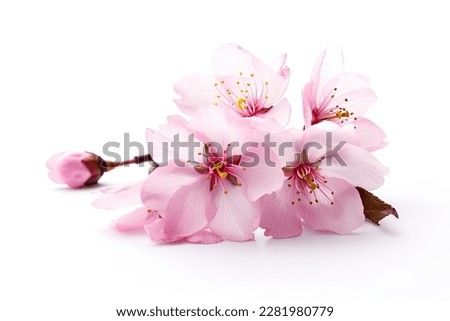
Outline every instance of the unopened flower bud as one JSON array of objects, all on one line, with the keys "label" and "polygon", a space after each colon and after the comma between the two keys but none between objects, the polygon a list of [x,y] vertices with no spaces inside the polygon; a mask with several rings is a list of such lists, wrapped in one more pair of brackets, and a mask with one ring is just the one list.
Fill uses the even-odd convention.
[{"label": "unopened flower bud", "polygon": [[49,175],[50,179],[59,184],[65,184],[72,188],[80,188],[86,186],[96,184],[105,171],[104,167],[105,163],[103,159],[95,154],[86,152],[64,152],[55,155],[48,160],[47,165],[49,169]]}]

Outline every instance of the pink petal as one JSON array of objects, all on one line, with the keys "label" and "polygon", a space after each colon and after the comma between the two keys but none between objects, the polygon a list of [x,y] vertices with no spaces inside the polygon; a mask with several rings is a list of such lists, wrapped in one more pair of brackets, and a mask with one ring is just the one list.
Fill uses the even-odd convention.
[{"label": "pink petal", "polygon": [[289,79],[290,75],[290,70],[289,68],[285,66],[286,58],[287,58],[287,54],[282,54],[274,59],[270,65],[270,68],[276,71],[281,76],[286,79]]},{"label": "pink petal", "polygon": [[218,93],[217,89],[214,85],[217,81],[216,77],[212,75],[193,74],[188,75],[179,81],[174,86],[174,91],[181,97],[175,100],[175,102],[181,111],[191,116],[195,115],[199,109],[210,107],[217,107],[214,103],[216,102]]},{"label": "pink petal", "polygon": [[306,128],[304,132],[300,147],[296,147],[296,151],[301,151],[306,150],[309,162],[313,162],[317,161],[322,157],[327,156],[327,149],[334,150],[342,142],[348,142],[354,133],[353,128],[347,127],[341,127],[334,123],[327,121],[322,122]]},{"label": "pink petal", "polygon": [[[234,167],[232,172],[243,181],[242,183],[246,194],[247,194],[250,201],[255,201],[263,195],[268,194],[281,188],[285,179],[285,177],[280,167],[278,158],[272,150],[268,150],[270,153],[270,160],[266,158],[264,147],[260,146],[256,148],[248,148],[248,152],[254,154],[251,156],[247,155],[243,155],[241,159],[241,166]],[[256,160],[258,156],[259,161]],[[247,162],[250,165],[246,165]]]},{"label": "pink petal", "polygon": [[223,239],[211,232],[207,230],[202,230],[187,237],[186,240],[187,241],[191,243],[209,244],[213,244],[218,243],[223,241]]},{"label": "pink petal", "polygon": [[155,220],[144,226],[145,231],[152,241],[157,242],[175,242],[180,240],[183,238],[171,238],[167,236],[165,232],[166,220],[163,218],[159,218]]},{"label": "pink petal", "polygon": [[271,141],[275,143],[278,149],[277,155],[279,159],[279,163],[281,167],[285,166],[289,163],[294,161],[296,157],[296,153],[302,150],[301,149],[302,144],[300,144],[304,135],[305,131],[295,128],[289,128],[291,129],[276,132],[270,134]]},{"label": "pink petal", "polygon": [[273,60],[270,64],[270,68],[273,70],[278,71],[282,71],[285,66],[286,61],[287,57],[287,53],[280,55]]},{"label": "pink petal", "polygon": [[[162,137],[172,140],[173,136],[177,134],[187,135],[191,134],[187,127],[187,120],[182,117],[178,115],[171,115],[167,117],[167,123],[159,126],[159,131],[154,131],[149,128],[147,133],[151,135],[156,132]],[[154,136],[147,136],[147,141],[152,143]]]},{"label": "pink petal", "polygon": [[313,114],[312,112],[316,107],[315,93],[312,92],[313,88],[313,83],[311,82],[306,84],[303,88],[302,95],[302,107],[305,125],[305,127],[309,127],[312,123],[313,119]]},{"label": "pink petal", "polygon": [[[163,125],[159,126],[159,130],[155,131],[151,129],[147,129],[146,135],[147,141],[149,144],[149,151],[154,161],[159,164],[163,164],[173,159],[177,156],[177,160],[186,161],[190,159],[189,151],[188,148],[179,148],[179,155],[174,154],[174,149],[171,144],[175,141],[175,136],[178,135],[180,142],[184,143],[189,141],[189,135],[193,132],[187,127],[188,123],[183,117],[176,115],[167,117],[167,123]],[[193,149],[193,156],[194,160],[199,160],[202,156],[198,157],[198,153],[203,151],[203,144],[194,139],[198,146]]]},{"label": "pink petal", "polygon": [[139,182],[132,184],[117,186],[108,187],[100,189],[97,193],[100,196],[92,202],[93,206],[100,209],[116,209],[130,206],[134,205],[141,204],[141,190],[144,183],[144,180]]},{"label": "pink petal", "polygon": [[160,216],[155,212],[149,213],[146,208],[141,207],[136,209],[129,213],[124,215],[111,223],[111,227],[119,231],[125,232],[138,231],[144,230],[144,226],[149,224],[156,220]]},{"label": "pink petal", "polygon": [[206,109],[204,113],[199,114],[190,121],[188,126],[195,134],[196,138],[205,143],[211,142],[218,143],[223,150],[226,150],[229,143],[236,142],[247,142],[251,141],[252,133],[249,129],[249,124],[247,120],[232,113],[230,113],[223,109],[213,109]]},{"label": "pink petal", "polygon": [[216,75],[239,75],[240,72],[247,76],[255,72],[253,63],[256,58],[253,55],[243,48],[235,44],[226,44],[217,48],[213,56],[212,61],[213,68]]},{"label": "pink petal", "polygon": [[[363,206],[359,194],[355,188],[350,184],[341,179],[329,178],[327,185],[333,190],[335,194],[331,196],[331,201],[325,197],[322,193],[316,192],[318,203],[313,202],[312,205],[302,199],[300,203],[301,216],[307,225],[316,230],[331,231],[340,234],[347,234],[360,227],[364,223],[365,217],[363,211]],[[332,200],[334,204],[330,204]]]},{"label": "pink petal", "polygon": [[[275,120],[264,115],[266,114],[262,114],[257,117],[247,117],[243,118],[248,124],[248,128],[252,130],[253,137],[262,137],[268,133],[275,132],[283,130],[283,126]],[[242,146],[242,141],[241,144]]]},{"label": "pink petal", "polygon": [[141,198],[143,203],[147,208],[161,212],[164,212],[170,200],[176,191],[183,186],[190,185],[202,177],[188,164],[183,167],[179,167],[174,161],[170,161],[167,165],[156,168],[148,177],[145,181],[141,191]]},{"label": "pink petal", "polygon": [[354,136],[352,134],[352,138],[349,143],[353,144],[372,152],[373,151],[380,149],[386,146],[388,142],[385,142],[386,136],[383,130],[367,118],[360,117],[351,125],[356,127]]},{"label": "pink petal", "polygon": [[209,219],[216,213],[216,209],[211,197],[211,193],[209,189],[209,181],[200,175],[198,175],[198,180],[191,184],[181,187],[175,192],[162,216],[164,217],[165,221],[164,233],[171,239],[189,236],[203,229],[207,226]]},{"label": "pink petal", "polygon": [[311,79],[312,81],[311,93],[318,106],[322,103],[323,99],[322,94],[324,86],[332,79],[343,72],[344,68],[344,64],[343,60],[342,49],[338,44],[334,44],[329,46],[326,50],[320,54],[313,68]]},{"label": "pink petal", "polygon": [[[337,94],[341,94],[344,92],[349,92],[361,89],[367,89],[370,85],[368,76],[358,73],[348,72],[346,73],[342,73],[337,75],[333,78],[329,79],[324,85],[322,89],[322,93],[321,93],[324,97],[328,97],[330,92],[331,93],[335,91]],[[335,87],[338,90],[334,90]]]},{"label": "pink petal", "polygon": [[283,187],[269,195],[264,196],[260,199],[261,211],[262,209],[260,227],[265,229],[265,236],[272,236],[275,238],[288,238],[300,235],[302,232],[302,228],[299,204],[297,191],[293,186],[289,187],[290,181],[286,180]]},{"label": "pink petal", "polygon": [[259,117],[263,118],[272,119],[274,120],[283,127],[286,126],[290,119],[291,111],[291,107],[287,99],[288,98],[283,98],[280,102],[274,105],[268,112],[264,114],[260,114]]},{"label": "pink petal", "polygon": [[280,74],[268,68],[263,62],[259,60],[254,60],[255,69],[259,72],[261,79],[261,84],[265,84],[267,92],[266,94],[268,98],[267,103],[269,106],[274,105],[282,98],[286,91],[288,86],[290,77],[290,73],[289,68],[286,67],[284,71]]},{"label": "pink petal", "polygon": [[329,101],[328,106],[331,108],[337,105],[342,108],[346,108],[349,112],[353,113],[352,117],[358,117],[364,114],[371,105],[376,102],[377,98],[374,92],[369,87],[369,83],[367,77],[354,73],[347,73],[339,76],[327,83],[323,90],[323,97],[329,97],[334,94],[334,98]]},{"label": "pink petal", "polygon": [[359,147],[346,143],[338,152],[338,154],[345,163],[344,165],[340,164],[337,158],[334,157],[327,161],[331,162],[327,165],[325,159],[321,168],[321,174],[325,177],[329,178],[334,177],[343,179],[354,186],[362,187],[368,190],[372,190],[381,186],[384,182],[384,176],[389,172],[388,168],[383,165],[369,152]]},{"label": "pink petal", "polygon": [[210,221],[209,226],[212,232],[222,238],[234,241],[245,241],[254,239],[254,230],[258,227],[260,216],[260,209],[258,205],[252,202],[250,202],[243,192],[242,188],[233,185],[224,180],[224,186],[227,191],[227,195],[220,187],[213,191],[214,195],[214,200],[217,208],[217,212],[214,218]]}]

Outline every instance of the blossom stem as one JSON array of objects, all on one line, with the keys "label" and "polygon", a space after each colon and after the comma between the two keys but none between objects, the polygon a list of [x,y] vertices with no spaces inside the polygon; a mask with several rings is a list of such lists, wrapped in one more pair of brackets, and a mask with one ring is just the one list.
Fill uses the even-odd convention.
[{"label": "blossom stem", "polygon": [[130,165],[133,164],[140,164],[146,162],[153,164],[151,165],[157,167],[158,165],[157,163],[153,161],[152,156],[149,154],[145,154],[147,155],[142,155],[134,157],[131,159],[119,162],[109,161],[105,161],[105,166],[103,166],[105,170],[105,171],[109,171],[117,167]]}]

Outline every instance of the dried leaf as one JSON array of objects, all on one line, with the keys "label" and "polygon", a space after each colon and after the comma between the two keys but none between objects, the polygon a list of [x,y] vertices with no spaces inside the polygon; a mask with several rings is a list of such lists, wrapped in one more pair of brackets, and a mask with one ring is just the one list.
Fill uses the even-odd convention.
[{"label": "dried leaf", "polygon": [[367,219],[378,225],[379,225],[379,221],[389,215],[393,215],[398,219],[399,217],[397,211],[391,205],[386,203],[373,194],[362,188],[356,187],[360,195],[364,208],[364,213]]}]

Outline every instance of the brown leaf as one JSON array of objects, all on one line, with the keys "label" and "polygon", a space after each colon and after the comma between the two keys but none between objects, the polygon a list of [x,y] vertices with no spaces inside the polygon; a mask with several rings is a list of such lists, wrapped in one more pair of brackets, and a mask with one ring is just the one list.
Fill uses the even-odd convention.
[{"label": "brown leaf", "polygon": [[386,203],[373,194],[362,188],[356,187],[360,195],[364,208],[364,213],[367,219],[378,225],[379,225],[379,221],[389,215],[393,215],[398,219],[399,217],[397,211],[391,205]]}]

